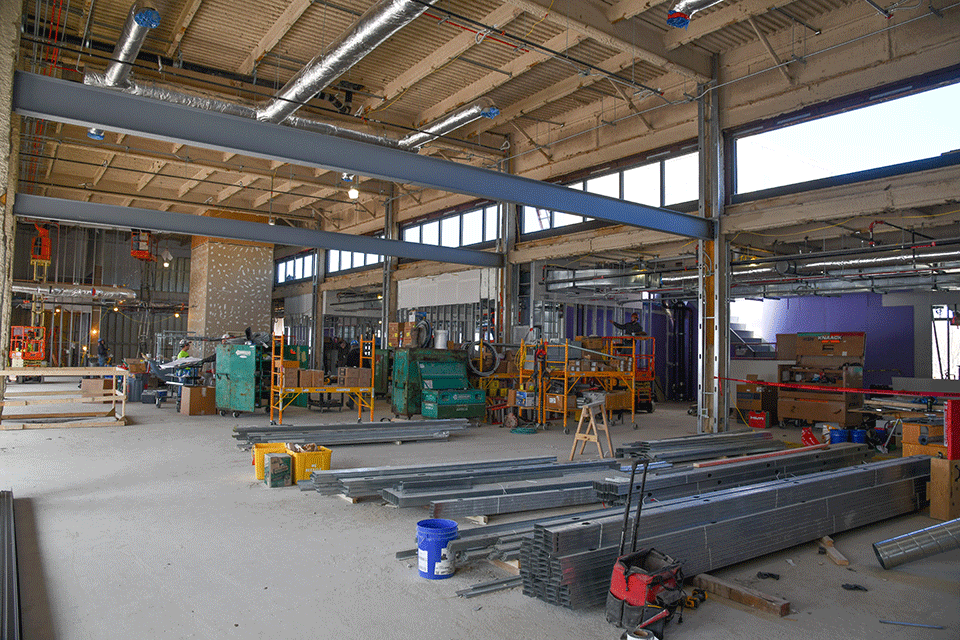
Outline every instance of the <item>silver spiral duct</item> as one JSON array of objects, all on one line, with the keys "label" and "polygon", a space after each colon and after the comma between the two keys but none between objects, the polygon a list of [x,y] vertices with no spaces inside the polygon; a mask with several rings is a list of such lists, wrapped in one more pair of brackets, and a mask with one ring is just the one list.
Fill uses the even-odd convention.
[{"label": "silver spiral duct", "polygon": [[[125,88],[129,86],[129,77],[131,73],[133,63],[136,59],[146,37],[150,30],[157,27],[160,23],[160,14],[156,9],[135,3],[131,7],[117,43],[111,57],[111,60],[102,74],[87,74],[100,76],[97,83],[100,86]],[[90,128],[88,132],[88,137],[98,140],[102,140],[105,132],[96,128]]]},{"label": "silver spiral duct", "polygon": [[669,11],[667,21],[669,25],[680,28],[686,28],[689,23],[689,19],[697,12],[717,4],[723,0],[681,0],[673,5]]},{"label": "silver spiral duct", "polygon": [[92,298],[116,300],[127,299],[136,299],[137,293],[129,288],[113,286],[98,286],[64,283],[47,283],[41,284],[29,282],[15,281],[12,286],[12,292],[40,297],[73,298]]},{"label": "silver spiral duct", "polygon": [[885,569],[890,569],[899,565],[960,548],[960,519],[956,519],[887,540],[872,544],[879,563]]},{"label": "silver spiral duct", "polygon": [[422,14],[436,0],[383,0],[366,11],[349,30],[330,45],[327,50],[314,58],[281,88],[272,100],[257,110],[257,120],[276,123],[282,122],[336,79],[347,71],[374,49],[406,25]]},{"label": "silver spiral duct", "polygon": [[465,125],[481,118],[493,119],[499,114],[499,110],[491,98],[480,98],[445,115],[424,126],[421,130],[409,134],[399,141],[400,148],[411,150],[417,149],[428,143]]}]

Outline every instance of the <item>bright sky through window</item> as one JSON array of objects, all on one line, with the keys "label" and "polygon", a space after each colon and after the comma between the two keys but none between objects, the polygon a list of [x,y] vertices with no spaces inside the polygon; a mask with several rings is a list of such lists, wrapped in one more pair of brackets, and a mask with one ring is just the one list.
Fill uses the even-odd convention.
[{"label": "bright sky through window", "polygon": [[960,98],[960,83],[791,126],[741,138],[736,141],[737,193],[746,193],[933,157],[960,149],[960,120],[956,117]]}]

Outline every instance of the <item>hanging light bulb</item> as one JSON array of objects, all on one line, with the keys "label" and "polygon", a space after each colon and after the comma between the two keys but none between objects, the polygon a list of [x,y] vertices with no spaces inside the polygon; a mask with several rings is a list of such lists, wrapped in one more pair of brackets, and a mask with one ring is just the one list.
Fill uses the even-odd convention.
[{"label": "hanging light bulb", "polygon": [[119,307],[118,306],[114,306],[113,309],[114,312],[118,312],[119,311]]},{"label": "hanging light bulb", "polygon": [[180,316],[179,312],[175,312],[174,315],[175,318],[179,318]]},{"label": "hanging light bulb", "polygon": [[358,199],[359,195],[359,190],[355,187],[350,187],[350,188],[347,193],[348,197],[352,200],[354,200]]},{"label": "hanging light bulb", "polygon": [[276,222],[274,217],[270,217],[268,221],[268,224],[272,226],[273,226],[277,223]]}]

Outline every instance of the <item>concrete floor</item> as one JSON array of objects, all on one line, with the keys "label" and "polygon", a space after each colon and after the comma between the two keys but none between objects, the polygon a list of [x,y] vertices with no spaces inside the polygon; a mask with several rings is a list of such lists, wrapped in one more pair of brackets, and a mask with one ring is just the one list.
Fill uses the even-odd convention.
[{"label": "concrete floor", "polygon": [[[26,639],[235,638],[453,639],[618,638],[621,632],[605,622],[602,609],[572,612],[523,596],[519,588],[464,601],[454,596],[457,589],[505,575],[487,562],[460,569],[450,580],[421,580],[414,565],[393,559],[395,551],[414,547],[416,522],[425,516],[422,510],[388,508],[375,501],[356,504],[295,489],[268,489],[254,479],[249,453],[238,450],[230,432],[237,422],[264,424],[263,414],[232,418],[179,416],[173,407],[130,406],[131,426],[0,432],[0,488],[12,488],[16,499],[21,593]],[[960,639],[960,550],[884,571],[877,564],[869,543],[933,524],[925,515],[915,514],[835,536],[836,545],[851,561],[850,569],[834,566],[810,543],[720,571],[716,574],[789,599],[795,612],[785,618],[758,613],[716,597],[667,628],[669,638],[728,639],[893,638]],[[556,429],[528,436],[485,425],[444,443],[337,447],[333,454],[333,468],[545,455],[567,458],[572,437]],[[611,429],[615,443],[695,432],[695,422],[679,404],[638,416],[639,432],[621,424]],[[285,423],[350,422],[353,412],[308,413],[300,408],[285,415]],[[945,625],[945,631],[880,625],[880,618]],[[756,580],[758,569],[782,574],[779,582]],[[844,581],[867,586],[869,593],[842,591]],[[778,435],[798,439],[798,431],[778,431]]]}]

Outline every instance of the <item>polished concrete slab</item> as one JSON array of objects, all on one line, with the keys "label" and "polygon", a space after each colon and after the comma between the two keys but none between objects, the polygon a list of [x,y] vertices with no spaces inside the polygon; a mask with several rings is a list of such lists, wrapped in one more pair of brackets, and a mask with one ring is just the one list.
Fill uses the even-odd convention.
[{"label": "polished concrete slab", "polygon": [[[605,622],[602,609],[572,612],[523,596],[518,588],[463,601],[454,595],[457,589],[505,575],[487,562],[460,569],[449,580],[429,581],[418,577],[415,564],[394,560],[395,551],[415,547],[416,522],[426,516],[422,509],[393,509],[376,502],[353,503],[292,488],[268,489],[255,479],[249,453],[238,450],[230,432],[236,424],[266,424],[263,413],[236,418],[180,416],[172,406],[129,405],[134,424],[120,427],[0,431],[0,487],[14,490],[16,499],[25,639],[262,638],[293,637],[362,639],[543,638],[618,638],[621,632]],[[851,561],[850,567],[837,567],[808,544],[722,570],[717,575],[791,600],[793,613],[785,618],[758,613],[715,597],[668,628],[670,638],[899,638],[956,639],[960,634],[960,550],[885,571],[876,563],[870,543],[933,524],[924,514],[914,514],[835,536],[836,545]],[[489,424],[442,442],[337,447],[332,455],[334,468],[545,455],[568,456],[573,436],[557,428],[523,436]],[[678,404],[658,406],[656,413],[637,415],[638,431],[625,424],[612,426],[613,443],[695,433],[695,420]],[[318,413],[294,408],[285,415],[285,424],[355,422],[352,411]],[[878,623],[882,619],[943,625],[945,630],[892,627]],[[780,581],[757,580],[760,570],[782,574]],[[862,584],[868,592],[844,591],[841,583]],[[798,430],[775,430],[779,436],[798,440]],[[377,417],[391,417],[384,401]]]}]

